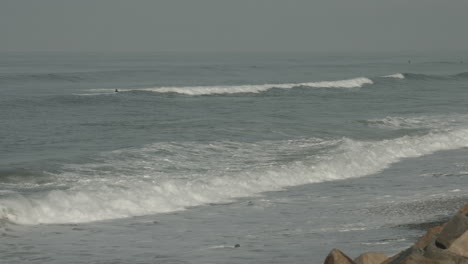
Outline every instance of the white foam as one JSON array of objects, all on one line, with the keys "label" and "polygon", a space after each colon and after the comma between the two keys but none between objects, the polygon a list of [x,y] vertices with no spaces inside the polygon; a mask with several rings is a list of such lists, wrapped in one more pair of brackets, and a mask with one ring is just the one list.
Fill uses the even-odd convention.
[{"label": "white foam", "polygon": [[[423,136],[406,136],[396,139],[377,141],[358,141],[346,138],[333,142],[312,140],[319,145],[311,144],[312,148],[321,148],[324,144],[328,146],[321,155],[305,155],[304,160],[296,160],[289,163],[278,163],[272,151],[259,155],[266,160],[259,162],[265,166],[242,168],[242,164],[233,170],[226,168],[227,162],[202,171],[198,175],[195,168],[192,176],[188,170],[182,174],[176,172],[169,177],[160,176],[156,167],[148,170],[143,167],[138,171],[122,169],[120,177],[104,170],[101,175],[96,175],[100,170],[93,170],[93,165],[85,168],[74,178],[67,174],[62,177],[69,180],[70,188],[65,190],[57,190],[26,196],[17,194],[0,198],[0,218],[20,224],[61,223],[85,222],[183,210],[188,207],[211,203],[225,202],[238,197],[253,196],[265,191],[279,190],[285,187],[319,182],[366,176],[375,173],[404,158],[417,157],[438,151],[468,147],[468,129],[461,128],[443,133],[430,133]],[[243,152],[245,148],[256,148],[242,143],[237,147],[222,142],[204,145],[205,147],[193,150],[179,143],[179,148],[186,148],[186,161],[201,153],[202,157],[191,161],[194,165],[204,158],[218,155],[219,151],[212,150],[218,148],[222,150],[236,149],[226,155],[225,160],[232,154],[247,155],[239,160],[252,158],[251,154],[259,150]],[[118,152],[106,153],[101,158],[118,159],[120,154],[130,158],[135,153],[139,153],[136,148],[129,152],[125,150]],[[168,150],[149,148],[141,155],[150,155],[151,151],[163,152]],[[171,162],[170,157],[182,160],[169,150],[166,158]],[[92,177],[80,174],[87,169],[93,171]],[[291,151],[302,142],[292,144]],[[146,161],[155,160],[157,156],[153,155]],[[283,142],[279,144],[285,146],[292,142]],[[304,155],[308,152],[308,148],[304,146]],[[114,159],[114,166],[120,165]]]},{"label": "white foam", "polygon": [[260,93],[274,88],[283,89],[290,89],[296,87],[326,88],[356,88],[361,87],[366,84],[373,84],[372,80],[362,77],[353,79],[334,81],[311,82],[303,83],[270,84],[256,85],[225,86],[199,86],[177,87],[164,87],[140,89],[138,90],[150,91],[162,93],[177,93],[189,95],[199,95],[222,94],[249,93]]},{"label": "white foam", "polygon": [[404,74],[400,73],[395,73],[397,74],[393,74],[382,76],[384,78],[390,78],[401,79],[405,79],[405,78]]},{"label": "white foam", "polygon": [[[231,85],[209,86],[183,86],[179,87],[173,86],[146,88],[124,89],[118,89],[122,92],[133,91],[147,91],[161,93],[176,93],[188,95],[200,95],[223,94],[250,93],[260,93],[274,88],[283,89],[289,89],[297,87],[322,88],[358,88],[368,84],[373,84],[373,80],[363,77],[350,79],[333,81],[308,82],[302,83],[265,84],[255,85]],[[113,89],[92,89],[89,91],[110,91]]]}]

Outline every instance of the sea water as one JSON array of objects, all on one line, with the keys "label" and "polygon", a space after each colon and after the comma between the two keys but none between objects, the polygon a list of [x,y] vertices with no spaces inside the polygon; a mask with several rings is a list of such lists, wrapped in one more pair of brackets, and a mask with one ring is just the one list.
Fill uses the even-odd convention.
[{"label": "sea water", "polygon": [[288,53],[217,54],[213,53],[104,53],[8,53],[0,56],[0,263],[321,263],[331,248],[338,247],[353,257],[370,250],[393,254],[413,243],[430,223],[444,220],[468,199],[468,67],[463,62],[463,54],[341,54],[323,55]]}]

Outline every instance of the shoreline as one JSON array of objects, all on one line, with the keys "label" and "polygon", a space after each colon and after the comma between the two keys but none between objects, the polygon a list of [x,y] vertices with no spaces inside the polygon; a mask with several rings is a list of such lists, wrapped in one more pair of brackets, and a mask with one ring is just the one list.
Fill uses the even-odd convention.
[{"label": "shoreline", "polygon": [[455,215],[446,221],[442,220],[429,221],[416,224],[410,224],[400,225],[400,227],[416,230],[423,230],[427,229],[427,232],[408,248],[392,256],[388,256],[380,252],[369,252],[363,253],[353,260],[339,249],[333,248],[324,261],[324,264],[468,264],[468,204],[465,204]]}]

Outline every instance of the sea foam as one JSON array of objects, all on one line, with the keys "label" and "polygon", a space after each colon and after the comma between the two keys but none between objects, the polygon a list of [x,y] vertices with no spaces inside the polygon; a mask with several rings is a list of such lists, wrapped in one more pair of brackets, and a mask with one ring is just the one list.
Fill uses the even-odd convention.
[{"label": "sea foam", "polygon": [[[103,173],[99,176],[89,177],[78,175],[74,178],[64,175],[69,181],[70,189],[58,189],[37,194],[26,195],[16,194],[6,195],[0,198],[0,219],[20,224],[61,223],[76,223],[176,211],[203,204],[225,202],[240,197],[257,195],[265,191],[279,190],[291,186],[358,177],[374,174],[405,158],[417,157],[433,153],[437,151],[468,147],[468,128],[459,128],[453,130],[437,133],[431,133],[421,136],[405,136],[400,138],[377,141],[361,141],[345,138],[334,141],[319,140],[305,141],[315,150],[322,150],[322,155],[305,155],[304,159],[281,163],[275,162],[274,151],[259,155],[265,160],[259,168],[252,166],[244,169],[240,166],[231,170],[224,164],[196,172],[192,176],[187,169],[186,174],[172,174],[173,177],[156,177],[159,168],[145,169],[150,165],[149,160],[158,158],[150,153],[158,150],[153,146],[141,149],[142,157],[150,155],[147,163],[139,163],[140,171],[128,171],[115,179],[113,173]],[[246,143],[225,146],[226,142],[197,145],[202,148],[193,150],[188,147],[184,156],[188,162],[192,156],[188,153],[194,151],[203,155],[216,156],[216,148],[223,150],[233,149],[234,153],[249,156],[259,150],[255,143],[251,146]],[[126,150],[114,153],[104,153],[103,158],[108,156],[115,167],[120,165],[115,159],[120,155],[130,157]],[[287,148],[288,142],[276,143],[291,151],[297,146],[292,143],[292,148]],[[92,170],[97,163],[88,166],[81,171]],[[161,162],[175,163],[166,156]],[[138,149],[131,149],[131,154],[139,153]],[[243,152],[250,147],[252,152]],[[271,142],[264,145],[272,147]],[[176,154],[169,151],[169,156]],[[305,146],[304,153],[308,152]]]}]

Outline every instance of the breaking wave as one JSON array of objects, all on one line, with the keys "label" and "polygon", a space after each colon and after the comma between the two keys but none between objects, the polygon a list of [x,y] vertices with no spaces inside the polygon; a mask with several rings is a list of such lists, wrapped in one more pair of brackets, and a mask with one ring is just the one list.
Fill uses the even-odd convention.
[{"label": "breaking wave", "polygon": [[397,74],[393,74],[382,76],[384,78],[390,78],[401,79],[405,79],[405,78],[404,74],[400,73],[395,73]]},{"label": "breaking wave", "polygon": [[[271,89],[289,89],[301,87],[308,88],[358,88],[375,83],[372,79],[364,77],[341,80],[297,83],[269,84],[226,85],[198,86],[167,86],[148,88],[118,89],[121,92],[128,92],[139,91],[159,93],[172,93],[195,96],[202,95],[218,95],[227,94],[250,93],[260,93],[265,92]],[[437,75],[414,73],[398,73],[381,76],[381,78],[419,80],[438,80],[463,79],[468,77],[468,72],[464,72],[453,75]],[[89,89],[90,93],[76,94],[88,96],[97,95],[113,94],[115,89]]]},{"label": "breaking wave", "polygon": [[0,219],[20,224],[61,223],[86,222],[176,211],[203,204],[224,202],[240,197],[253,196],[265,191],[281,190],[285,187],[365,176],[376,173],[403,159],[431,154],[437,151],[468,147],[468,129],[460,128],[438,133],[431,133],[421,136],[404,136],[399,138],[379,141],[361,141],[345,138],[334,140],[308,139],[297,141],[268,141],[256,143],[223,142],[201,143],[159,143],[139,149],[128,149],[104,153],[94,163],[70,165],[58,177],[64,179],[62,183],[73,187],[30,194],[6,194],[0,197]]},{"label": "breaking wave", "polygon": [[[350,79],[333,81],[308,82],[302,83],[269,84],[253,85],[235,85],[213,86],[196,86],[174,87],[169,86],[167,87],[143,88],[131,89],[118,89],[122,92],[135,91],[145,91],[161,93],[175,93],[189,95],[206,95],[225,94],[248,93],[260,93],[274,88],[281,89],[289,89],[297,87],[320,88],[358,88],[368,84],[373,84],[373,80],[363,77]],[[94,89],[91,91],[112,91],[112,89]]]},{"label": "breaking wave", "polygon": [[178,93],[190,95],[198,95],[221,94],[248,93],[259,93],[273,88],[284,89],[290,89],[296,87],[325,88],[359,88],[366,84],[371,84],[374,82],[367,78],[362,77],[352,79],[333,81],[310,82],[304,83],[271,84],[255,85],[225,86],[207,86],[185,87],[165,87],[142,89],[148,91],[153,91],[163,93]]}]

